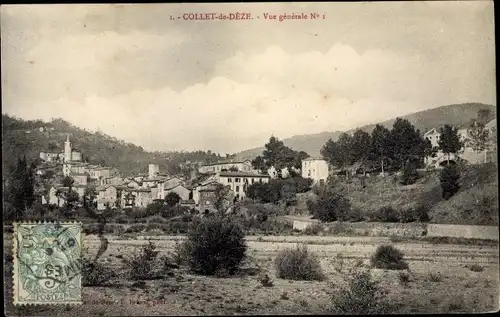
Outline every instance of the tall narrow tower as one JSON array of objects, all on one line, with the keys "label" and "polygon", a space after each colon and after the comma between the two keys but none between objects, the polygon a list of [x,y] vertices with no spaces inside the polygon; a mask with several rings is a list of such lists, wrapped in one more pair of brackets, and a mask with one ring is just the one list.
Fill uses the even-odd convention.
[{"label": "tall narrow tower", "polygon": [[67,139],[64,144],[64,158],[66,162],[71,161],[71,157],[72,151],[71,144],[69,140],[69,133],[67,136]]}]

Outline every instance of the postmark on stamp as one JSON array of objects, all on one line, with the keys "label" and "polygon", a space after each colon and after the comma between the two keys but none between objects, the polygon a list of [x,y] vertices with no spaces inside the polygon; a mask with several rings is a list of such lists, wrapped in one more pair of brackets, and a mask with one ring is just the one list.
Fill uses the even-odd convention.
[{"label": "postmark on stamp", "polygon": [[13,283],[14,305],[33,304],[37,305],[44,304],[82,304],[81,283],[81,223],[14,223],[14,247],[13,254],[14,262]]}]

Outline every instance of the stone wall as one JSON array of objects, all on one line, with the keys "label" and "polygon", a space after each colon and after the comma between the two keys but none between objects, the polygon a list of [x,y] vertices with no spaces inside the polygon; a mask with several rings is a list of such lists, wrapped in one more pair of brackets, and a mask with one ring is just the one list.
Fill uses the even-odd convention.
[{"label": "stone wall", "polygon": [[478,239],[499,240],[499,228],[496,226],[481,226],[459,225],[428,224],[427,229],[427,236],[432,237],[448,237],[463,238]]},{"label": "stone wall", "polygon": [[321,224],[318,220],[302,221],[295,220],[292,227],[297,230],[303,231],[309,226],[314,224],[322,226],[324,230],[333,234],[359,236],[393,236],[414,238],[426,236],[429,237],[448,237],[476,239],[499,240],[499,228],[495,226],[479,226],[457,225],[425,224],[427,223],[390,223],[368,222],[351,223],[347,222],[336,222],[325,224]]}]

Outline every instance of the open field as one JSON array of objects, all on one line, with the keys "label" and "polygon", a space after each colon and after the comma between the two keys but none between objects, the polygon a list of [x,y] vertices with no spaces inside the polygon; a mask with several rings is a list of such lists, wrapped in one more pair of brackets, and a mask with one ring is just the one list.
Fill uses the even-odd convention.
[{"label": "open field", "polygon": [[[207,277],[190,274],[184,268],[174,269],[168,278],[136,284],[124,277],[114,281],[111,287],[84,287],[84,305],[75,307],[48,307],[22,308],[24,314],[34,314],[44,316],[149,315],[304,314],[325,314],[329,312],[330,301],[338,286],[343,284],[348,269],[361,259],[364,266],[369,266],[369,258],[379,244],[390,243],[390,238],[356,237],[276,236],[257,237],[248,237],[249,255],[246,267],[254,269],[238,276],[229,278]],[[394,312],[404,313],[417,312],[431,313],[460,311],[465,312],[498,310],[499,296],[498,285],[499,267],[498,246],[484,246],[445,244],[433,244],[422,242],[401,242],[392,244],[405,253],[409,265],[410,281],[405,284],[400,282],[398,271],[372,270],[374,278],[381,281],[381,285],[386,292],[385,299],[390,302]],[[277,251],[294,246],[298,242],[307,243],[310,250],[317,254],[328,279],[321,282],[291,281],[275,278],[274,261]],[[147,243],[146,239],[120,240],[110,236],[108,250],[99,258],[100,262],[112,268],[123,277],[127,273],[123,266],[123,258],[135,253],[141,245]],[[153,241],[162,256],[171,253],[176,242],[182,236],[159,237]],[[95,255],[100,244],[96,236],[86,236],[87,256]],[[263,287],[254,270],[269,274],[274,283],[273,287]],[[467,267],[473,264],[481,266],[484,270],[476,273]],[[9,302],[7,315],[16,314]],[[11,288],[10,276],[6,275],[6,287]],[[438,281],[430,275],[438,273],[442,276]],[[4,238],[6,248],[10,248],[10,242]]]}]

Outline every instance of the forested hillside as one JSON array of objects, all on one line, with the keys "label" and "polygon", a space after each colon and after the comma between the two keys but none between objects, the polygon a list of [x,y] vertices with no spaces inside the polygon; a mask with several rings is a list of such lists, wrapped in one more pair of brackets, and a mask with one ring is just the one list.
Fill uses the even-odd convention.
[{"label": "forested hillside", "polygon": [[[491,120],[496,117],[496,107],[492,105],[488,105],[479,103],[466,103],[462,104],[456,104],[439,107],[402,116],[401,118],[406,119],[423,133],[435,127],[439,127],[448,124],[455,126],[467,125],[471,119],[475,118],[479,109],[490,109],[492,116]],[[319,156],[322,146],[330,139],[337,140],[342,131],[335,131],[333,132],[325,132],[317,134],[303,135],[299,135],[283,139],[285,145],[297,151],[304,151],[313,156]],[[237,154],[237,158],[248,159],[253,159],[263,151],[264,147],[260,147],[243,151]],[[366,132],[371,133],[377,123],[363,126],[359,128]],[[378,123],[390,129],[396,118]],[[354,132],[355,128],[346,132],[350,133]]]},{"label": "forested hillside", "polygon": [[179,162],[192,161],[214,162],[223,158],[217,154],[203,151],[189,152],[147,152],[141,147],[115,138],[99,132],[92,132],[76,127],[61,119],[55,119],[49,122],[39,120],[27,121],[2,114],[2,162],[5,175],[14,169],[18,157],[26,156],[29,163],[39,158],[40,151],[62,151],[68,133],[74,148],[82,152],[85,160],[91,163],[117,167],[125,175],[147,172],[148,163],[157,163],[160,167],[160,172],[167,172],[172,174],[180,172]]}]

